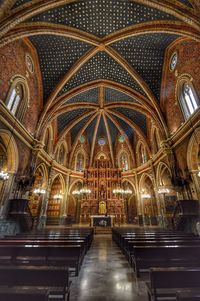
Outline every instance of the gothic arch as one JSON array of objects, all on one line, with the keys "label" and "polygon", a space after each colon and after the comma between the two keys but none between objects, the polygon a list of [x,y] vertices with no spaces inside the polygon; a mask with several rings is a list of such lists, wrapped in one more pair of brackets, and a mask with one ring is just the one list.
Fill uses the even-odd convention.
[{"label": "gothic arch", "polygon": [[195,130],[189,141],[187,151],[187,163],[189,171],[193,180],[194,186],[195,187],[191,187],[192,193],[192,197],[195,199],[200,199],[200,192],[199,190],[200,184],[200,140],[200,127],[196,129]]},{"label": "gothic arch", "polygon": [[132,194],[128,195],[127,196],[125,200],[126,213],[127,217],[127,222],[130,223],[137,224],[138,208],[138,201],[136,195],[136,189],[134,183],[128,179],[123,179],[122,182],[122,186],[124,189],[128,188],[132,190]]},{"label": "gothic arch", "polygon": [[18,148],[14,137],[13,137],[11,132],[7,130],[2,130],[4,129],[0,130],[0,136],[5,146],[7,154],[7,170],[8,172],[13,174],[17,172],[18,171],[19,159]]},{"label": "gothic arch", "polygon": [[[118,158],[118,165],[119,167],[126,171],[130,169],[130,156],[128,152],[124,149],[122,149],[119,151]],[[123,161],[123,157],[122,159],[123,153],[127,158],[127,163],[124,162],[125,163],[123,164],[122,160]],[[123,167],[123,165],[125,165],[125,170]],[[125,158],[124,159],[125,161]],[[126,165],[127,164],[127,167]]]},{"label": "gothic arch", "polygon": [[158,151],[160,147],[160,141],[161,143],[159,130],[156,126],[152,126],[151,131],[151,149],[153,154],[156,154]]},{"label": "gothic arch", "polygon": [[147,173],[143,173],[140,179],[139,184],[139,189],[141,204],[143,219],[144,224],[151,225],[156,225],[158,222],[157,215],[158,217],[158,206],[156,196],[154,189],[154,185],[151,176]]},{"label": "gothic arch", "polygon": [[139,166],[147,162],[148,161],[148,157],[149,155],[145,146],[141,140],[139,140],[136,146],[136,154],[137,166]]},{"label": "gothic arch", "polygon": [[[75,154],[75,157],[74,170],[79,171],[83,171],[85,169],[86,165],[86,161],[87,155],[84,149],[80,148],[78,148]],[[79,162],[79,158],[81,160],[81,162]],[[78,156],[82,156],[83,157],[78,158],[80,157]]]},{"label": "gothic arch", "polygon": [[200,127],[196,129],[195,130],[190,139],[187,150],[187,161],[188,169],[191,171],[198,171],[199,166],[200,162],[199,161],[200,143]]},{"label": "gothic arch", "polygon": [[169,167],[166,163],[162,162],[159,162],[158,167],[157,165],[156,176],[157,184],[158,188],[160,186],[170,186],[172,185],[171,181],[172,175],[171,171]]},{"label": "gothic arch", "polygon": [[[55,155],[56,159],[59,164],[66,165],[67,161],[68,147],[67,143],[66,141],[62,141],[57,147],[56,145]],[[61,155],[61,151],[62,149],[62,153]]]},{"label": "gothic arch", "polygon": [[27,109],[29,106],[30,98],[30,94],[28,84],[26,78],[20,75],[16,75],[12,77],[10,81],[11,83],[5,102],[6,106],[11,113],[19,120],[22,121],[25,113]]},{"label": "gothic arch", "polygon": [[51,125],[47,127],[44,133],[43,140],[44,146],[44,150],[49,154],[51,154],[53,150],[53,148],[54,134],[53,129]]}]

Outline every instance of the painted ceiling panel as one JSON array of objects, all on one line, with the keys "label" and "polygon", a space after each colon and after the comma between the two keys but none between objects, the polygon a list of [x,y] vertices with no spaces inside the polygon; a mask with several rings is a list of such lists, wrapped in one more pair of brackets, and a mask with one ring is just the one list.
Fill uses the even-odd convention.
[{"label": "painted ceiling panel", "polygon": [[115,102],[127,101],[128,102],[137,102],[137,101],[128,95],[117,90],[109,88],[105,88],[105,101],[106,103]]},{"label": "painted ceiling panel", "polygon": [[146,116],[141,113],[137,111],[126,108],[117,108],[112,110],[118,112],[122,114],[126,117],[128,118],[141,128],[142,132],[143,130],[144,135],[147,135],[146,118]]},{"label": "painted ceiling panel", "polygon": [[80,108],[72,111],[66,112],[58,116],[57,120],[58,124],[58,134],[67,126],[78,117],[84,113],[88,112],[91,110],[89,109]]},{"label": "painted ceiling panel", "polygon": [[81,129],[82,129],[89,120],[91,117],[92,116],[89,116],[85,118],[74,126],[71,131],[71,138],[72,144],[73,144],[76,138],[76,137]]},{"label": "painted ceiling panel", "polygon": [[86,132],[90,145],[92,144],[93,137],[95,129],[95,127],[97,120],[97,116],[89,125],[86,130]]},{"label": "painted ceiling panel", "polygon": [[13,6],[12,9],[14,9],[26,3],[31,2],[31,0],[17,0]]},{"label": "painted ceiling panel", "polygon": [[130,127],[126,122],[114,115],[112,115],[114,119],[118,122],[122,129],[129,139],[129,140],[132,144],[134,137],[134,132],[133,128]]},{"label": "painted ceiling panel", "polygon": [[74,64],[84,53],[92,47],[83,42],[59,36],[49,35],[38,35],[30,37],[31,41],[37,50],[39,58],[43,82],[44,97],[44,101],[46,101],[49,95],[58,83]]},{"label": "painted ceiling panel", "polygon": [[180,0],[178,1],[185,5],[191,8],[193,8],[193,7],[189,0]]},{"label": "painted ceiling panel", "polygon": [[98,95],[99,89],[97,88],[93,88],[95,89],[91,89],[81,93],[72,98],[65,102],[66,104],[69,103],[79,103],[83,102],[94,103],[98,103]]},{"label": "painted ceiling panel", "polygon": [[110,133],[113,146],[113,148],[114,148],[116,140],[117,140],[119,133],[118,129],[116,127],[112,121],[108,118],[107,117],[107,121]]},{"label": "painted ceiling panel", "polygon": [[152,33],[128,38],[120,41],[113,44],[113,46],[135,69],[139,74],[145,81],[149,86],[159,101],[160,95],[161,82],[163,65],[165,51],[169,44],[179,37],[178,36],[165,33]]},{"label": "painted ceiling panel", "polygon": [[174,20],[174,17],[166,13],[150,7],[128,0],[124,1],[118,0],[86,0],[82,1],[79,1],[50,10],[31,18],[30,21],[42,22],[48,22],[70,26],[92,34],[96,36],[101,37],[105,36],[115,31],[125,28],[125,27],[143,22],[158,20]]},{"label": "painted ceiling panel", "polygon": [[126,72],[124,68],[120,66],[117,62],[104,52],[99,52],[93,57],[83,66],[80,69],[70,80],[61,91],[59,95],[60,95],[78,86],[88,82],[98,80],[105,79],[114,81],[123,84],[132,88],[144,95],[143,91],[127,72]]},{"label": "painted ceiling panel", "polygon": [[98,129],[96,139],[97,137],[97,140],[102,137],[104,138],[104,136],[107,140],[108,143],[107,134],[107,133],[105,125],[103,118],[104,117],[101,117]]}]

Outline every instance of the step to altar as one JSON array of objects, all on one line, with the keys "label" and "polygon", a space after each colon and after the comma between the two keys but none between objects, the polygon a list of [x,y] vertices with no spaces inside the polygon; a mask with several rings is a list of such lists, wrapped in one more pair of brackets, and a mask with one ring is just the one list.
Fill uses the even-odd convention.
[{"label": "step to altar", "polygon": [[95,227],[94,230],[95,230],[95,234],[111,234],[112,232],[112,228],[110,227]]}]

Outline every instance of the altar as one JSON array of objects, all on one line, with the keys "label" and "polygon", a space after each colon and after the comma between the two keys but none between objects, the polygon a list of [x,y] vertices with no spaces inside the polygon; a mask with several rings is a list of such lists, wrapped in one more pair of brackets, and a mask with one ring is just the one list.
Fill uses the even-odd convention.
[{"label": "altar", "polygon": [[113,227],[114,221],[114,217],[116,216],[112,215],[107,215],[109,216],[103,215],[91,215],[90,218],[90,223],[91,227]]}]

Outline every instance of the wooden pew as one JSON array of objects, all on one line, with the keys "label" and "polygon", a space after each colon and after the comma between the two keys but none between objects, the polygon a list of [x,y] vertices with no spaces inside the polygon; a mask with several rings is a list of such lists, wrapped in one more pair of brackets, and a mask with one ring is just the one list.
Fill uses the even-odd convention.
[{"label": "wooden pew", "polygon": [[200,290],[199,292],[189,291],[186,292],[182,291],[178,291],[176,294],[176,300],[179,301],[200,301]]},{"label": "wooden pew", "polygon": [[131,257],[131,261],[137,278],[141,276],[141,272],[148,271],[152,267],[162,267],[179,266],[186,267],[195,266],[200,267],[200,256],[199,258],[200,250],[200,246],[174,245],[176,246],[137,246],[133,247],[133,254]]},{"label": "wooden pew", "polygon": [[124,247],[123,252],[127,258],[130,264],[131,264],[131,257],[134,253],[134,247],[137,246],[147,246],[151,247],[156,246],[185,246],[183,245],[192,246],[200,246],[200,239],[196,239],[190,240],[185,239],[177,240],[179,239],[173,240],[159,239],[157,239],[152,240],[141,240],[127,241],[126,245]]},{"label": "wooden pew", "polygon": [[21,245],[14,244],[10,245],[0,245],[0,264],[7,264],[40,265],[44,265],[63,266],[68,267],[75,272],[75,275],[78,276],[82,261],[81,245],[77,245],[46,245],[38,245],[32,244],[34,245],[27,244]]},{"label": "wooden pew", "polygon": [[38,290],[36,292],[35,288],[34,290],[30,290],[32,289],[25,290],[14,288],[0,288],[0,300],[5,301],[49,301],[49,294],[48,290],[44,289]]},{"label": "wooden pew", "polygon": [[[0,266],[0,293],[8,295],[5,289],[9,288],[11,294],[15,295],[17,289],[19,295],[25,292],[30,290],[30,298],[33,293],[33,289],[35,290],[35,294],[39,293],[42,288],[43,292],[42,296],[48,295],[51,300],[69,300],[70,292],[70,285],[68,272],[68,268],[58,267],[52,267],[42,266],[38,267],[34,266]],[[45,288],[46,290],[46,295],[44,293]]]},{"label": "wooden pew", "polygon": [[149,300],[157,301],[161,298],[171,298],[176,299],[176,292],[181,289],[182,290],[199,290],[200,286],[200,268],[150,268],[150,282],[146,283],[148,295]]}]

